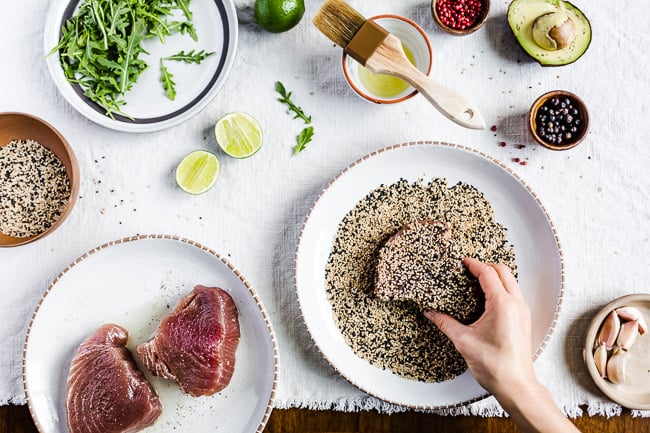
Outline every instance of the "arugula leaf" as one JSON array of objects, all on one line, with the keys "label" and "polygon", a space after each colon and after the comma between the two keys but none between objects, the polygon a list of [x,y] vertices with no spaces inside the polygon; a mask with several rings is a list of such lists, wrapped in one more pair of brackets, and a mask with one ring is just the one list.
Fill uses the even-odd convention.
[{"label": "arugula leaf", "polygon": [[[120,93],[123,94],[130,89],[139,74],[144,68],[138,69],[136,65],[130,63],[135,60],[140,52],[144,51],[140,44],[145,36],[145,23],[143,19],[137,19],[133,24],[131,33],[127,40],[127,45],[122,54],[124,54],[121,66],[120,81]],[[135,74],[135,79],[131,78]]]},{"label": "arugula leaf", "polygon": [[187,20],[191,21],[192,19],[192,14],[190,10],[189,9],[189,4],[190,0],[176,0],[174,1],[177,5],[179,9],[180,8],[187,19]]},{"label": "arugula leaf", "polygon": [[288,105],[289,111],[293,111],[295,114],[294,119],[299,118],[303,119],[306,125],[307,124],[311,123],[311,116],[307,116],[302,109],[295,104],[291,99],[292,92],[287,92],[283,84],[279,80],[275,84],[275,88],[276,92],[280,94],[281,98],[277,98],[280,102]]},{"label": "arugula leaf", "polygon": [[176,33],[174,32],[179,32],[183,35],[188,34],[194,41],[198,41],[198,35],[194,26],[191,22],[181,22],[175,21],[170,24],[169,28],[171,32]]},{"label": "arugula leaf", "polygon": [[183,50],[171,56],[169,56],[162,59],[166,60],[181,61],[187,63],[194,63],[199,64],[206,58],[215,53],[213,52],[206,53],[204,50],[195,53],[194,49],[186,53]]},{"label": "arugula leaf", "polygon": [[304,150],[307,144],[312,141],[312,137],[314,136],[314,129],[312,125],[303,129],[297,137],[297,144],[293,147],[294,155],[299,153]]},{"label": "arugula leaf", "polygon": [[173,55],[166,57],[160,59],[161,73],[161,82],[168,98],[174,100],[176,95],[175,86],[175,82],[172,80],[173,76],[165,66],[163,61],[169,60],[172,61],[179,61],[191,64],[192,63],[200,64],[204,59],[213,54],[213,52],[207,53],[203,50],[195,53],[195,50],[192,50],[187,53],[181,51]]},{"label": "arugula leaf", "polygon": [[166,95],[169,99],[174,100],[176,95],[175,84],[173,80],[173,76],[167,69],[164,64],[163,59],[160,60],[161,72],[161,82],[163,83],[163,87],[166,92]]}]

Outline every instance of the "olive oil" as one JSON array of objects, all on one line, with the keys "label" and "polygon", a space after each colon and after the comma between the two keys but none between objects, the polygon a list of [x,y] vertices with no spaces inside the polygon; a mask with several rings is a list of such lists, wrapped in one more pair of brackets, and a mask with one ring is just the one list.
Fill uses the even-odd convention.
[{"label": "olive oil", "polygon": [[[409,86],[409,84],[401,79],[392,76],[380,74],[374,74],[363,66],[359,66],[358,71],[358,76],[359,80],[367,89],[375,95],[382,98],[392,98],[404,92]],[[415,60],[411,51],[405,46],[405,45],[401,45],[405,53],[410,62],[415,65]]]}]

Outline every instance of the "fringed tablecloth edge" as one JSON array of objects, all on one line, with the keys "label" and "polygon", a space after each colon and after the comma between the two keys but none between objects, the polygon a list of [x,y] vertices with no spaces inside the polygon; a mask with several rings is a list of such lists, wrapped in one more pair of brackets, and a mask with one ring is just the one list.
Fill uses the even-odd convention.
[{"label": "fringed tablecloth edge", "polygon": [[[412,409],[390,403],[370,397],[364,397],[355,399],[343,398],[330,401],[302,400],[294,399],[274,400],[274,409],[289,409],[330,410],[346,412],[375,411],[386,414],[405,412]],[[586,415],[591,416],[604,416],[608,418],[620,416],[623,410],[622,406],[615,403],[597,402],[591,402],[582,404],[565,404],[560,407],[561,411],[568,417],[572,419]],[[480,405],[475,403],[465,406],[435,410],[415,410],[419,412],[432,413],[447,416],[465,416],[498,417],[509,416],[499,405]],[[650,418],[650,410],[638,410],[634,409],[630,411],[632,417]]]}]

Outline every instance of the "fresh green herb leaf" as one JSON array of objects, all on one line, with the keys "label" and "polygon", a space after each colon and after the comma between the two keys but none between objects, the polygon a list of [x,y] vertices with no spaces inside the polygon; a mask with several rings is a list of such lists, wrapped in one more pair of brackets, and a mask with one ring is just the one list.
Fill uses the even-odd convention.
[{"label": "fresh green herb leaf", "polygon": [[189,11],[189,6],[190,0],[177,0],[173,1],[175,2],[179,9],[181,9],[187,20],[191,21],[192,19],[192,14],[190,10]]},{"label": "fresh green herb leaf", "polygon": [[170,24],[170,31],[173,33],[179,32],[184,35],[187,34],[195,41],[198,41],[198,35],[194,26],[191,22],[181,22],[175,21]]},{"label": "fresh green herb leaf", "polygon": [[169,99],[174,100],[176,95],[175,84],[173,80],[173,76],[167,69],[164,64],[163,59],[160,60],[161,74],[161,81],[163,85],[164,90],[166,91],[166,95]]},{"label": "fresh green herb leaf", "polygon": [[121,64],[120,79],[120,93],[123,94],[132,87],[140,73],[144,68],[140,69],[132,65],[131,62],[135,62],[140,52],[144,51],[140,44],[145,36],[145,23],[143,19],[138,19],[134,21],[131,33],[127,39],[127,45],[123,52],[124,56]]},{"label": "fresh green herb leaf", "polygon": [[171,56],[163,58],[163,60],[167,60],[180,61],[187,63],[194,63],[199,64],[206,58],[215,53],[213,52],[206,53],[204,50],[195,53],[195,50],[192,50],[187,53],[181,51]]},{"label": "fresh green herb leaf", "polygon": [[287,92],[283,84],[279,81],[275,83],[275,88],[276,92],[280,94],[281,98],[277,98],[280,102],[288,105],[289,111],[293,111],[295,114],[293,118],[301,118],[307,124],[311,123],[311,116],[307,116],[304,112],[302,108],[298,107],[291,99],[292,92]]},{"label": "fresh green herb leaf", "polygon": [[295,155],[303,151],[308,143],[311,142],[314,135],[314,129],[312,125],[303,129],[297,137],[297,144],[293,148]]}]

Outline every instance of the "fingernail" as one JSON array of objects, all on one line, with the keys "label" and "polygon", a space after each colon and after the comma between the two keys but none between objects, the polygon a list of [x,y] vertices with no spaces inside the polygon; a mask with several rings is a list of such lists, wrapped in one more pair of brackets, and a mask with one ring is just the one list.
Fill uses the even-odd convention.
[{"label": "fingernail", "polygon": [[436,312],[431,310],[427,310],[423,312],[424,316],[431,320],[434,320]]}]

